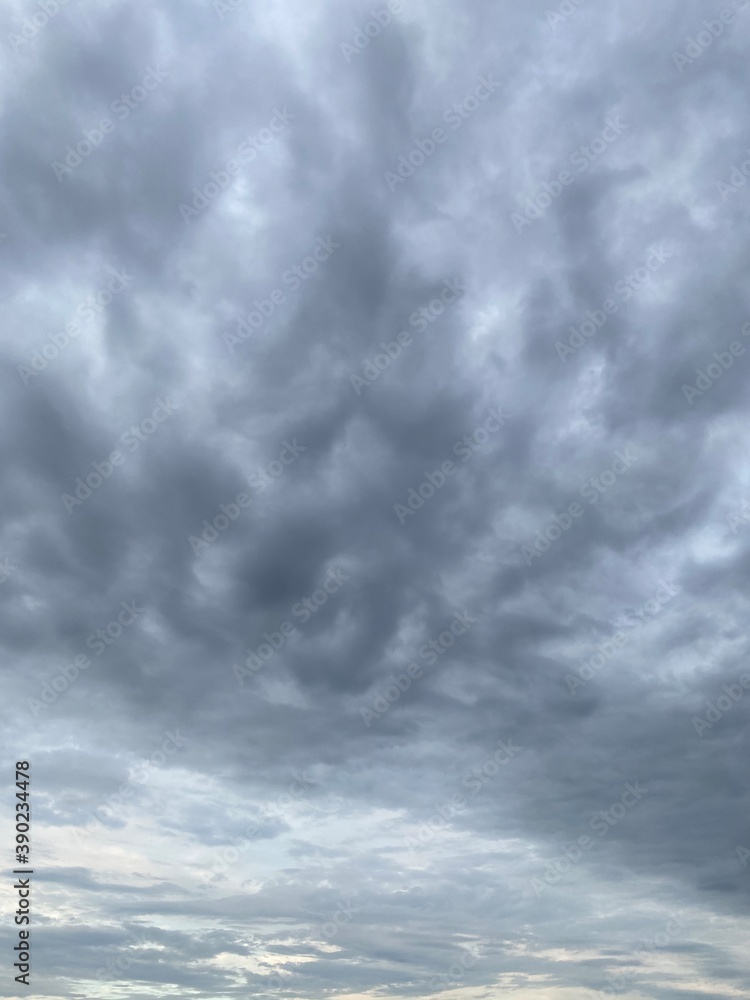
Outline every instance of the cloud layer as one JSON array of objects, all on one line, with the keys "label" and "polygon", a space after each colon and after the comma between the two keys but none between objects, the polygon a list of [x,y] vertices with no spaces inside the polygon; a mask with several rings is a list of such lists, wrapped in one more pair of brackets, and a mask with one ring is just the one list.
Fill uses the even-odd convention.
[{"label": "cloud layer", "polygon": [[[748,603],[750,469],[746,458],[748,335],[748,3],[574,2],[288,3],[11,1],[0,14],[5,50],[0,128],[0,219],[5,331],[0,359],[5,456],[0,573],[7,801],[13,801],[12,761],[32,761],[33,994],[53,998],[248,997],[512,997],[521,1000],[690,1000],[746,997],[750,842]],[[0,933],[6,957],[18,937],[10,926]],[[2,996],[29,995],[8,977]]]}]

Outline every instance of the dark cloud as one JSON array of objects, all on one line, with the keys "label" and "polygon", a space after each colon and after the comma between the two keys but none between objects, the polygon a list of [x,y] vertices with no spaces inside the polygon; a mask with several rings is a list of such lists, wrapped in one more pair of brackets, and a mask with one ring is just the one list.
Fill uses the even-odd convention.
[{"label": "dark cloud", "polygon": [[0,219],[5,331],[0,367],[5,437],[0,587],[5,666],[4,760],[32,760],[35,996],[147,998],[164,989],[200,997],[455,996],[737,998],[750,987],[743,922],[750,902],[747,753],[748,474],[744,464],[747,273],[747,73],[741,48],[750,20],[741,3],[623,4],[326,4],[306,10],[281,3],[57,3],[11,4],[2,13],[6,85],[0,121]]}]

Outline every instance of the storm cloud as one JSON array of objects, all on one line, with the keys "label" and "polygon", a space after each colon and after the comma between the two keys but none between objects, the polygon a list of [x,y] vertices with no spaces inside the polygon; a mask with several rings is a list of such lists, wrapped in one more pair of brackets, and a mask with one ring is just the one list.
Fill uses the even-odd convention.
[{"label": "storm cloud", "polygon": [[[521,1000],[731,1000],[750,992],[746,947],[750,901],[748,581],[750,577],[750,467],[746,448],[750,354],[750,131],[748,127],[750,2],[398,0],[304,5],[250,0],[8,0],[0,14],[4,82],[0,121],[0,250],[4,322],[0,369],[4,462],[0,575],[6,844],[12,844],[13,762],[32,762],[32,989],[5,978],[1,996],[242,998],[511,997]],[[8,969],[18,929],[7,923],[0,939]]]}]

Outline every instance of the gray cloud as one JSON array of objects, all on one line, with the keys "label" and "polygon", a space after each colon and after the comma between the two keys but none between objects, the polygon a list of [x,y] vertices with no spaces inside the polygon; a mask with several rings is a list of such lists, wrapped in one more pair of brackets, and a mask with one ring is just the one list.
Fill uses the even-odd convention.
[{"label": "gray cloud", "polygon": [[[743,326],[750,320],[744,174],[748,80],[741,48],[750,20],[740,3],[488,3],[388,5],[330,2],[306,11],[281,4],[49,3],[8,5],[0,17],[7,66],[0,122],[0,245],[5,331],[0,361],[6,473],[2,485],[0,623],[5,655],[4,759],[32,761],[33,993],[45,997],[147,997],[171,989],[197,998],[456,995],[545,1000],[618,995],[666,1000],[747,995],[750,975],[742,949],[749,900],[746,649],[748,541],[741,515],[750,497],[743,447],[746,405]],[[190,738],[183,750],[157,755],[169,731]],[[477,620],[449,642],[456,614]],[[17,928],[5,927],[1,946],[11,955]],[[622,797],[633,786],[646,790],[631,808]],[[125,624],[122,604],[143,608]]]}]

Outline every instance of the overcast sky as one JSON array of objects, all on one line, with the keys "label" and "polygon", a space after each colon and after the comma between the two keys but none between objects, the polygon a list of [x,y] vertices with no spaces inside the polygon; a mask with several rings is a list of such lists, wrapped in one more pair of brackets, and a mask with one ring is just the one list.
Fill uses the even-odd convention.
[{"label": "overcast sky", "polygon": [[[395,2],[256,0],[6,0],[1,13],[0,210],[3,316],[0,389],[4,441],[0,591],[5,868],[11,868],[13,762],[32,761],[33,987],[3,977],[2,997],[206,1000],[447,997],[459,1000],[730,1000],[750,993],[749,595],[750,155],[750,4],[740,0],[407,0]],[[18,931],[6,920],[0,935],[6,969]]]}]

